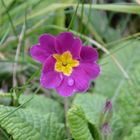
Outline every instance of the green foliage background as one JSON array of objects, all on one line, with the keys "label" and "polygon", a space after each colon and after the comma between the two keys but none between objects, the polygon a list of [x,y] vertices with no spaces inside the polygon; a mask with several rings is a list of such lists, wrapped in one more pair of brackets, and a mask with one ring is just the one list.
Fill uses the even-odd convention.
[{"label": "green foliage background", "polygon": [[[66,140],[70,139],[79,140],[140,140],[140,56],[140,5],[134,1],[130,0],[130,3],[119,3],[115,0],[111,4],[107,1],[103,1],[91,2],[87,0],[82,0],[78,2],[77,0],[0,0],[0,89],[0,140]],[[40,87],[39,79],[40,75],[40,64],[36,62],[30,57],[29,50],[32,45],[38,43],[38,37],[44,33],[50,33],[54,35],[67,30],[67,28],[76,35],[80,36],[84,44],[90,45],[97,48],[100,55],[98,63],[101,65],[101,75],[92,83],[90,88],[86,93],[82,94],[78,93],[72,97],[69,97],[68,102],[69,107],[67,111],[64,111],[64,99],[58,95],[55,91],[48,91]],[[111,111],[104,113],[104,107],[107,100],[111,101],[113,106]],[[104,133],[103,127],[104,123],[108,123],[108,132]],[[13,87],[13,79],[18,83]],[[16,65],[15,73],[13,68]],[[14,73],[17,76],[13,77]],[[119,2],[125,2],[120,0]]]}]

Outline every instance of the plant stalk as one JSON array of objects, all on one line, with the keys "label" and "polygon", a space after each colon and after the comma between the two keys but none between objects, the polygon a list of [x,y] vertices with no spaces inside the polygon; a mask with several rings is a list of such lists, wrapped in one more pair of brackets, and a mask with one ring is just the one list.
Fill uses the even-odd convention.
[{"label": "plant stalk", "polygon": [[67,121],[68,123],[67,118],[68,104],[68,98],[66,97],[64,97],[64,109],[65,121],[65,125],[66,133],[68,140],[71,140],[70,132],[69,131],[68,125]]}]

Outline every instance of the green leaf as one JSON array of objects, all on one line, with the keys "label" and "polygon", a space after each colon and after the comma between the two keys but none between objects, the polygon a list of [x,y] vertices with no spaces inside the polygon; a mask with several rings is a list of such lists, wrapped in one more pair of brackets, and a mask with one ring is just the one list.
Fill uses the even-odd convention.
[{"label": "green leaf", "polygon": [[[64,27],[65,25],[65,13],[64,9],[61,9],[56,11],[58,16],[57,15],[54,19],[54,23],[52,24],[57,25],[61,27]],[[61,31],[58,30],[55,30],[54,33],[57,34]]]},{"label": "green leaf", "polygon": [[123,139],[126,140],[139,140],[140,138],[140,125],[139,125],[135,127],[134,127],[132,131],[132,134],[129,136],[127,136]]},{"label": "green leaf", "polygon": [[140,124],[140,119],[139,121],[140,116],[140,112],[139,108],[140,108],[139,92],[140,88],[139,87],[140,81],[139,76],[140,78],[139,70],[140,72],[139,57],[140,51],[139,47],[140,41],[136,40],[138,39],[134,39],[132,40],[128,40],[115,45],[111,51],[116,58],[125,70],[127,73],[129,77],[129,79],[125,79],[124,76],[117,67],[111,59],[111,58],[105,55],[101,60],[100,63],[106,63],[105,65],[101,65],[101,69],[102,73],[99,78],[95,81],[95,92],[106,96],[112,98],[114,111],[114,115],[113,119],[119,118],[118,121],[112,121],[111,128],[112,126],[113,140],[116,140],[123,139],[125,136],[130,135],[133,129],[136,125]]},{"label": "green leaf", "polygon": [[56,114],[60,120],[63,120],[64,116],[63,118],[64,115],[63,108],[59,103],[54,100],[51,99],[44,96],[34,95],[35,96],[31,95],[22,95],[21,97],[20,95],[19,103],[22,104],[33,96],[33,99],[29,102],[26,104],[25,105],[26,109],[32,109],[42,114],[43,115],[48,113],[52,113],[52,112]]},{"label": "green leaf", "polygon": [[[102,12],[104,11],[99,11],[92,9],[91,10],[90,17],[89,14],[89,7],[85,7],[84,9],[84,13],[83,20],[82,19],[83,24],[84,24],[91,34],[94,34],[95,39],[99,41],[100,42],[104,43],[103,40],[107,40],[105,41],[109,42],[120,38],[120,32],[108,26],[109,23],[106,13]],[[80,10],[79,9],[77,15],[80,16],[81,16]],[[80,9],[82,7],[78,8]]]},{"label": "green leaf", "polygon": [[[122,122],[123,126],[122,130],[119,131],[119,133],[123,136],[121,137],[129,136],[132,132],[133,134],[133,128],[134,130],[137,125],[140,125],[140,101],[139,94],[140,96],[139,92],[140,88],[137,88],[135,84],[135,87],[127,86],[129,85],[125,84],[120,92],[120,96],[118,97],[117,104],[119,105],[116,105],[116,112],[120,117],[120,121]],[[113,131],[115,127],[116,129],[116,124],[113,128]],[[116,135],[114,132],[114,136]],[[139,78],[140,76],[140,75],[138,76]]]},{"label": "green leaf", "polygon": [[[92,94],[85,93],[87,94],[77,94],[75,98],[73,103],[74,105],[75,106],[71,108],[68,113],[68,117],[71,131],[73,136],[76,140],[80,140],[80,139],[84,140],[89,139],[93,139],[97,140],[100,139],[99,133],[100,121],[101,116],[105,102],[106,98],[100,95]],[[90,130],[90,134],[89,132]]]},{"label": "green leaf", "polygon": [[118,140],[122,139],[122,133],[124,129],[124,124],[120,116],[118,115],[120,114],[118,114],[114,112],[113,111],[113,116],[111,121],[110,124],[111,127],[113,140]]},{"label": "green leaf", "polygon": [[133,14],[140,14],[140,6],[138,5],[123,3],[125,4],[96,4],[92,5],[92,8],[100,10],[104,10],[116,12],[128,13]]},{"label": "green leaf", "polygon": [[[119,95],[120,91],[124,84],[124,83],[128,83],[129,80],[125,79],[124,76],[120,70],[114,63],[114,61],[112,61],[110,57],[105,55],[101,60],[100,63],[105,65],[101,65],[101,74],[97,80],[96,79],[95,92],[110,97],[115,96],[112,98],[116,98]],[[135,39],[131,40],[125,41],[111,47],[116,48],[111,50],[111,51],[115,57],[122,66],[126,72],[127,72],[130,77],[128,78],[131,78],[132,72],[133,74],[136,70],[140,69],[138,66],[139,64],[139,57],[140,51],[139,47],[140,41],[139,41]]]},{"label": "green leaf", "polygon": [[97,138],[95,139],[99,139],[99,137],[95,128],[94,129],[94,125],[88,122],[88,120],[87,120],[84,112],[82,108],[78,106],[73,106],[68,112],[68,121],[70,129],[71,132],[74,139],[77,140],[94,140],[95,135]]},{"label": "green leaf", "polygon": [[89,122],[91,122],[97,126],[99,125],[100,121],[100,116],[103,110],[104,105],[106,100],[105,97],[104,97],[100,95],[94,94],[90,94],[86,93],[84,94],[80,94],[76,95],[76,99],[75,97],[73,104],[80,106],[81,106],[85,113],[85,115]]},{"label": "green leaf", "polygon": [[[15,112],[13,111],[17,108],[12,107],[0,106],[0,123],[1,127],[7,131],[13,138],[15,140],[55,140],[60,140],[64,139],[65,136],[64,125],[58,122],[55,114],[49,114],[45,116],[41,114],[31,110],[21,109],[21,108],[15,111]],[[8,114],[11,113],[10,115]]]}]

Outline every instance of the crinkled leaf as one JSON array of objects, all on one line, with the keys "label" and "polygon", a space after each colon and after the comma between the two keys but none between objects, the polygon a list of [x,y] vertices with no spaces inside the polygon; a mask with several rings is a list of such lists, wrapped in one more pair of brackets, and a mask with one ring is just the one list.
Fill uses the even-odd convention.
[{"label": "crinkled leaf", "polygon": [[[124,83],[128,82],[129,81],[125,79],[124,75],[121,70],[117,67],[113,60],[108,56],[105,55],[101,60],[100,63],[104,65],[101,65],[101,74],[96,81],[95,90],[97,93],[110,97],[114,96],[114,94],[119,94],[120,89],[123,87]],[[139,69],[140,71],[139,62],[139,57],[140,51],[139,47],[140,41],[136,40],[133,40],[125,41],[121,43],[114,46],[112,47],[117,49],[119,50],[112,49],[111,52],[114,52],[113,55],[118,61],[122,66],[126,72],[126,74],[127,72],[130,79],[131,77],[131,76],[135,71]]]},{"label": "crinkled leaf", "polygon": [[77,105],[82,107],[85,113],[87,119],[94,124],[98,126],[100,120],[100,116],[103,110],[104,105],[106,100],[105,97],[104,97],[100,95],[95,94],[91,94],[85,93],[87,94],[78,94],[74,100],[73,104]]},{"label": "crinkled leaf", "polygon": [[92,140],[96,139],[97,140],[99,139],[99,135],[98,132],[93,124],[89,123],[87,119],[86,118],[85,114],[82,108],[78,106],[73,106],[68,112],[68,121],[70,129],[72,135],[75,140]]},{"label": "crinkled leaf", "polygon": [[32,109],[42,114],[52,113],[50,112],[52,112],[56,114],[61,121],[64,117],[63,117],[64,115],[63,108],[59,103],[52,99],[48,98],[44,96],[34,95],[34,96],[32,95],[22,95],[21,97],[20,95],[19,103],[22,104],[32,97],[33,96],[33,99],[29,102],[26,104],[25,105],[26,109]]},{"label": "crinkled leaf", "polygon": [[[64,125],[58,122],[55,114],[49,114],[45,116],[41,115],[41,114],[31,110],[21,109],[21,108],[15,111],[15,112],[13,111],[17,108],[13,107],[0,106],[0,123],[1,127],[7,131],[13,138],[15,140],[55,140],[60,140],[64,139],[65,135],[63,134],[65,133],[64,129]],[[9,114],[10,112],[10,116]]]}]

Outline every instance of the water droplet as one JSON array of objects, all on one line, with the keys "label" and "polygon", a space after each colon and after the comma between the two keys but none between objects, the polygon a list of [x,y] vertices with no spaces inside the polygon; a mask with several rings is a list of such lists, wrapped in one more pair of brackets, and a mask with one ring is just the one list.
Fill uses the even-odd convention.
[{"label": "water droplet", "polygon": [[68,84],[69,86],[73,86],[74,84],[74,79],[72,78],[68,78]]}]

